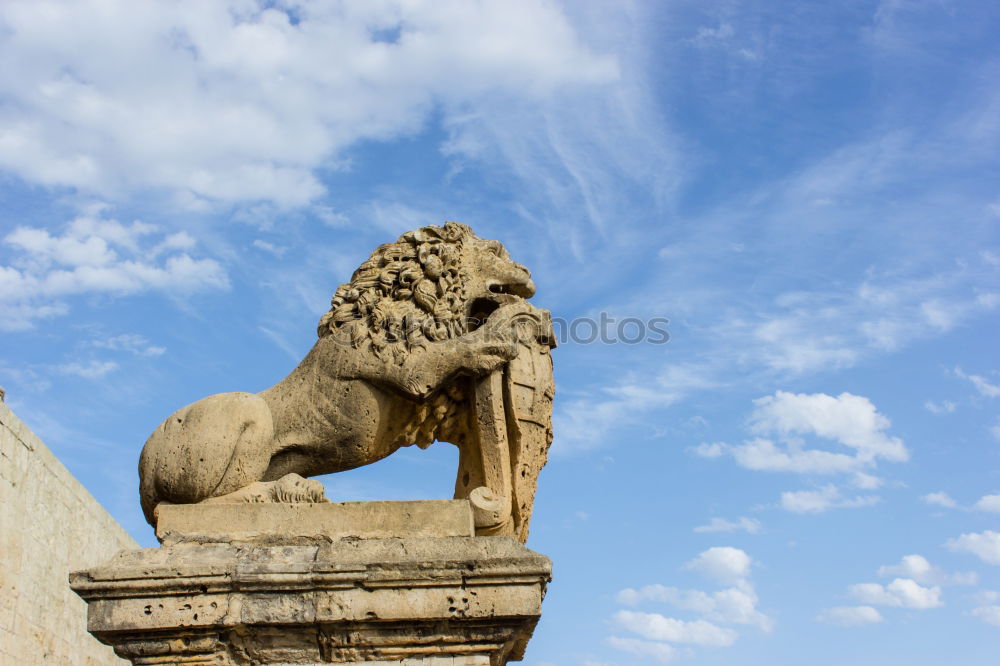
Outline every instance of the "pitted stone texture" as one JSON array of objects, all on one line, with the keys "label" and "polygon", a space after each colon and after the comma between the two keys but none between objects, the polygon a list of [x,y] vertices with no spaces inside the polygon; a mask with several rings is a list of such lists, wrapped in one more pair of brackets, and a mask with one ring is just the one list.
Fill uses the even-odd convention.
[{"label": "pitted stone texture", "polygon": [[74,478],[49,450],[5,404],[0,403],[0,666],[35,664],[68,664],[94,666],[124,663],[86,631],[86,605],[66,584],[68,572],[105,561],[120,549],[136,547],[136,543]]},{"label": "pitted stone texture", "polygon": [[511,537],[430,538],[343,540],[314,544],[178,544],[157,549],[124,551],[106,565],[73,574],[72,587],[90,604],[89,630],[135,664],[172,663],[208,663],[228,666],[258,664],[383,663],[450,664],[501,664],[520,659],[541,612],[541,603],[551,570],[549,559],[528,550]]},{"label": "pitted stone texture", "polygon": [[156,512],[158,538],[165,546],[185,542],[207,543],[214,542],[279,541],[287,544],[296,541],[326,540],[347,538],[368,539],[474,536],[474,529],[471,506],[467,500],[436,500],[438,501],[292,504],[250,504],[204,503],[193,505],[159,505]]}]

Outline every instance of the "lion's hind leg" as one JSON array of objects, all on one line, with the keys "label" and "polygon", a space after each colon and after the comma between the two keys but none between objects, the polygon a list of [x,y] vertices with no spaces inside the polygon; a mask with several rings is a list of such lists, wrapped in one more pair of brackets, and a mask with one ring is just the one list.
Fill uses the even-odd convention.
[{"label": "lion's hind leg", "polygon": [[270,408],[260,396],[247,393],[226,393],[207,397],[175,412],[147,440],[140,459],[140,492],[144,513],[151,524],[155,521],[153,511],[159,502],[182,503],[196,503],[212,497],[227,494],[261,480],[269,465],[273,450],[274,429]]}]

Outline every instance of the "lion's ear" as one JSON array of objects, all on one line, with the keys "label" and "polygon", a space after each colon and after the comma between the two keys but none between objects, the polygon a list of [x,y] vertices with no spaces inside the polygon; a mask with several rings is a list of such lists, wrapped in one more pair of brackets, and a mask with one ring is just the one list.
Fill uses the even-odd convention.
[{"label": "lion's ear", "polygon": [[460,240],[464,235],[464,226],[451,221],[447,221],[444,226],[442,234],[445,240],[454,242]]},{"label": "lion's ear", "polygon": [[440,241],[445,237],[442,233],[443,229],[437,226],[431,225],[422,228],[420,231],[423,236],[420,242],[435,241]]}]

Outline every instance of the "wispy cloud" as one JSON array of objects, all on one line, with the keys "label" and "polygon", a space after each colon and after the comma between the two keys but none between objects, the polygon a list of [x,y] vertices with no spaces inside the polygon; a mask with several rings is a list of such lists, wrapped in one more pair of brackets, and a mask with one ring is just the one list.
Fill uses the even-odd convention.
[{"label": "wispy cloud", "polygon": [[125,351],[138,356],[154,357],[163,355],[166,351],[164,347],[152,344],[143,335],[132,333],[127,333],[100,339],[93,340],[91,344],[95,347],[117,351]]},{"label": "wispy cloud", "polygon": [[817,620],[831,624],[848,627],[854,627],[881,623],[884,619],[877,609],[870,606],[840,606],[829,608],[818,616]]},{"label": "wispy cloud", "polygon": [[787,511],[800,514],[814,514],[840,508],[859,508],[872,506],[880,502],[880,497],[873,495],[865,495],[848,498],[842,496],[841,492],[835,485],[829,484],[815,490],[787,491],[780,494],[780,506]]},{"label": "wispy cloud", "polygon": [[259,239],[255,239],[252,244],[256,248],[272,255],[280,259],[284,255],[288,248],[276,245],[270,242]]},{"label": "wispy cloud", "polygon": [[61,374],[78,376],[87,379],[98,379],[118,369],[118,364],[113,361],[104,361],[92,360],[88,362],[73,362],[55,366],[55,370]]},{"label": "wispy cloud", "polygon": [[693,531],[697,533],[720,533],[740,531],[744,531],[750,534],[755,534],[761,531],[761,524],[759,520],[745,517],[741,517],[735,521],[731,521],[723,518],[713,517],[708,524],[695,527]]},{"label": "wispy cloud", "polygon": [[939,403],[929,400],[924,403],[925,410],[926,409],[932,413],[939,415],[953,413],[957,410],[957,404],[951,401],[944,400]]},{"label": "wispy cloud", "polygon": [[592,449],[601,446],[607,433],[614,428],[620,428],[641,420],[644,410],[668,407],[684,398],[692,392],[712,386],[714,382],[703,374],[700,367],[682,364],[677,364],[663,369],[658,377],[631,380],[627,378],[609,387],[583,395],[563,397],[554,416],[558,436],[553,445],[554,453],[559,454]]},{"label": "wispy cloud", "polygon": [[946,493],[942,491],[927,494],[921,497],[921,500],[927,504],[947,508],[957,508],[958,506],[957,502]]},{"label": "wispy cloud", "polygon": [[1000,397],[1000,385],[994,384],[990,382],[982,376],[966,374],[961,368],[957,367],[954,370],[955,375],[971,382],[978,392],[982,395],[988,397]]},{"label": "wispy cloud", "polygon": [[970,611],[969,614],[989,624],[1000,627],[1000,605],[991,605],[978,607]]}]

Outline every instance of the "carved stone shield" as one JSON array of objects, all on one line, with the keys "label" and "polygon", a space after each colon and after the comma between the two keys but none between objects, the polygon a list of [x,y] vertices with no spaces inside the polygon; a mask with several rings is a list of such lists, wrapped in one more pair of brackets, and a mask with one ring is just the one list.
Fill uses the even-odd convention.
[{"label": "carved stone shield", "polygon": [[512,508],[513,532],[523,544],[527,538],[539,472],[547,461],[547,454],[553,438],[552,413],[555,386],[550,351],[555,345],[550,314],[543,310],[536,310],[519,318],[516,322],[519,354],[504,370],[504,399],[508,425],[508,440],[510,444],[513,499]]},{"label": "carved stone shield", "polygon": [[472,503],[477,535],[515,535],[522,543],[526,541],[539,472],[546,462],[548,449],[552,440],[552,413],[554,383],[550,351],[555,345],[550,314],[525,303],[520,310],[501,322],[492,322],[501,340],[517,343],[518,355],[502,368],[476,382],[470,441],[462,449],[456,497],[468,497]]}]

